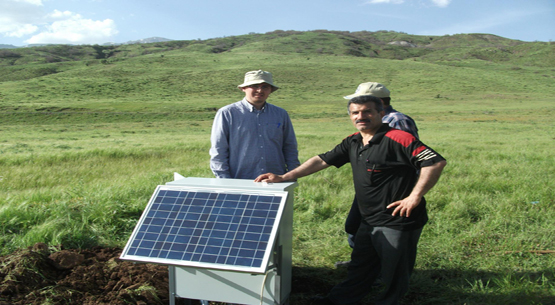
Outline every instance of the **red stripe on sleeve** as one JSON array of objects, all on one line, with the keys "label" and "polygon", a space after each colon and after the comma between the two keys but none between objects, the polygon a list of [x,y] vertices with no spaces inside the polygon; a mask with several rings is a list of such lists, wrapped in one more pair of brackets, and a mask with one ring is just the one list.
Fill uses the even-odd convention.
[{"label": "red stripe on sleeve", "polygon": [[426,147],[425,146],[421,146],[417,148],[412,152],[413,157],[414,156],[415,156],[422,152],[422,151],[426,149]]}]

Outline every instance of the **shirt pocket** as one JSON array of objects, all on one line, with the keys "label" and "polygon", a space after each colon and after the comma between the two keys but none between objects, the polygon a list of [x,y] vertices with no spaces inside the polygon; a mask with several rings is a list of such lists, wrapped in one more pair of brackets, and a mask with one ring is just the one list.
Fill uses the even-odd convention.
[{"label": "shirt pocket", "polygon": [[265,126],[265,134],[270,141],[274,142],[281,143],[283,139],[283,124],[280,122],[267,122]]}]

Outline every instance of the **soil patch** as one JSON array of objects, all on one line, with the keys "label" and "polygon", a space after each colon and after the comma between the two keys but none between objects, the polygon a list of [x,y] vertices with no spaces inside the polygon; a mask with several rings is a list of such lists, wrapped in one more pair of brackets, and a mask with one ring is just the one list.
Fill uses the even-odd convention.
[{"label": "soil patch", "polygon": [[[90,305],[95,304],[125,305],[134,304],[140,305],[163,304],[169,304],[169,291],[168,268],[162,265],[137,263],[120,260],[122,249],[97,247],[90,249],[66,249],[49,247],[45,244],[39,243],[27,249],[21,249],[9,255],[0,258],[0,305],[76,304]],[[302,296],[306,292],[312,294],[313,283],[302,277],[293,278],[294,285]],[[185,304],[186,300],[178,299],[175,303],[180,305]],[[191,301],[193,305],[200,304],[200,301]],[[210,305],[215,305],[223,303],[211,302]],[[304,302],[294,302],[300,305]]]},{"label": "soil patch", "polygon": [[0,305],[59,304],[110,304],[114,305],[133,304],[169,304],[168,272],[166,266],[151,264],[140,264],[119,260],[121,249],[114,248],[70,249],[57,249],[51,252],[45,244],[36,244],[33,248],[19,250],[9,255],[0,258]]}]

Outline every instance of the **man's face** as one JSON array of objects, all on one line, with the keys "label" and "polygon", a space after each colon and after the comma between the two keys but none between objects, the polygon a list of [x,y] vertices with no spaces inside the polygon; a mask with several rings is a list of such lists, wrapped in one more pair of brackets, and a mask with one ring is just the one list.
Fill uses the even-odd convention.
[{"label": "man's face", "polygon": [[357,104],[350,104],[349,107],[350,117],[355,127],[360,131],[374,131],[380,128],[382,124],[382,118],[385,112],[378,112],[375,107],[375,104],[370,102],[371,103]]},{"label": "man's face", "polygon": [[241,88],[244,93],[245,91],[245,95],[248,101],[253,104],[263,104],[271,93],[272,93],[272,86],[266,83],[261,83],[263,84],[257,84],[246,87]]}]

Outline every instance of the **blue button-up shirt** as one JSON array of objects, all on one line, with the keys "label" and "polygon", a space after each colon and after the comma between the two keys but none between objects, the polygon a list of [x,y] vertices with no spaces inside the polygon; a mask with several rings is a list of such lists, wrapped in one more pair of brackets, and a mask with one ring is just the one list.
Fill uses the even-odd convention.
[{"label": "blue button-up shirt", "polygon": [[386,115],[382,119],[382,123],[387,123],[390,127],[402,130],[410,133],[418,139],[419,138],[418,131],[415,121],[409,116],[397,111],[390,106],[386,106],[384,110]]},{"label": "blue button-up shirt", "polygon": [[297,143],[292,124],[288,114],[285,110],[272,104],[266,103],[262,109],[258,110],[251,105],[247,100],[243,100],[223,107],[217,111],[212,127],[210,155],[210,167],[216,177],[221,178],[253,179],[261,174],[271,172],[277,174],[283,174],[299,166]]}]

